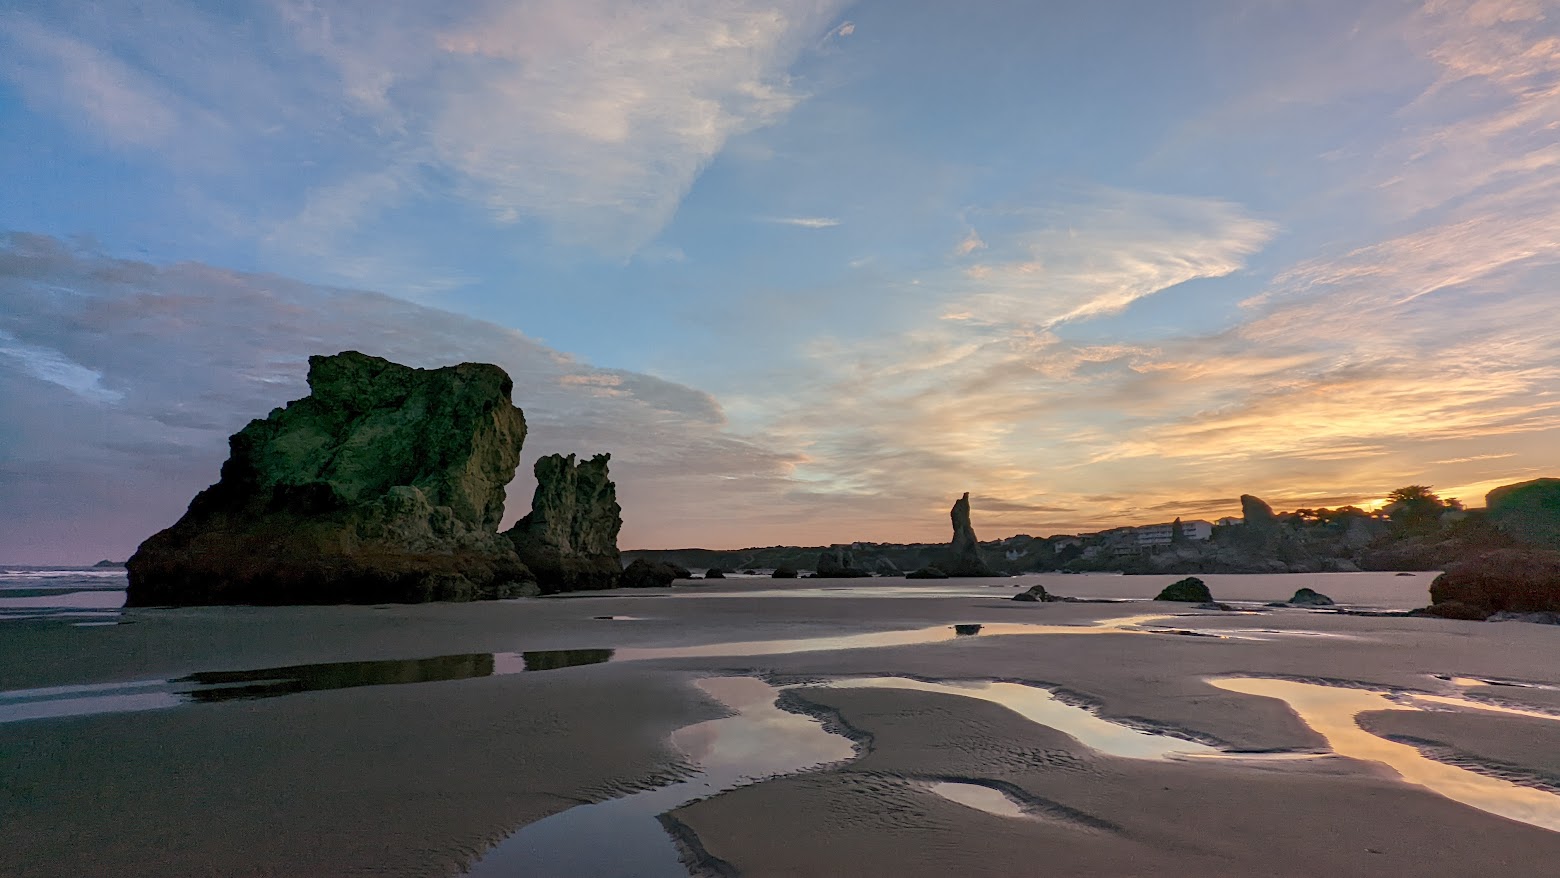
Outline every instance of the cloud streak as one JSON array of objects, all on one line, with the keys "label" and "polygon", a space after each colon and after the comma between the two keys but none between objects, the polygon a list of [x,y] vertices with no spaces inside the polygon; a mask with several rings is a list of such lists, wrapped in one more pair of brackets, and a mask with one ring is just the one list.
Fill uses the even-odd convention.
[{"label": "cloud streak", "polygon": [[839,218],[821,217],[782,217],[764,218],[764,222],[798,227],[810,229],[822,229],[836,227],[842,224]]}]

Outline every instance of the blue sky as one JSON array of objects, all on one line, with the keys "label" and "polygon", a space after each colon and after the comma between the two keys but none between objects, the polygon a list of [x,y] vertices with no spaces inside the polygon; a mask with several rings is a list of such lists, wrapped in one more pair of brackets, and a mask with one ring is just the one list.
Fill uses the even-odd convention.
[{"label": "blue sky", "polygon": [[[949,500],[968,489],[982,534],[1070,532],[1110,524],[1229,514],[1244,491],[1286,507],[1372,501],[1403,483],[1427,483],[1474,502],[1493,485],[1553,472],[1560,420],[1560,354],[1554,349],[1560,184],[1560,3],[1539,0],[983,3],[538,0],[499,3],[309,2],[77,4],[0,2],[0,401],[8,415],[0,429],[0,559],[49,562],[125,555],[215,477],[229,432],[300,393],[306,355],[352,347],[424,367],[481,358],[510,368],[534,432],[524,455],[610,450],[625,506],[625,546],[732,545],[944,538]],[[531,489],[522,473],[509,506],[519,516]]]}]

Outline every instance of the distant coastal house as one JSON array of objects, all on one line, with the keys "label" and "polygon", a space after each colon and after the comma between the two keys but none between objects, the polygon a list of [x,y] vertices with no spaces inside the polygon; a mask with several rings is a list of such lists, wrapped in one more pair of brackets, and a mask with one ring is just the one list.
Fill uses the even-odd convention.
[{"label": "distant coastal house", "polygon": [[[1168,545],[1174,540],[1174,522],[1170,523],[1147,525],[1134,528],[1137,544],[1140,547]],[[1181,536],[1190,541],[1205,541],[1211,538],[1213,524],[1205,520],[1180,521]]]}]

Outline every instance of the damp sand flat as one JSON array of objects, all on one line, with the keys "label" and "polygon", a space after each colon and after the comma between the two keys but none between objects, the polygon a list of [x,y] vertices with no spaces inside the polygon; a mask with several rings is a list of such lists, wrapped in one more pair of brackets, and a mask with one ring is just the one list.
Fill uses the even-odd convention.
[{"label": "damp sand flat", "polygon": [[[0,725],[0,840],[7,872],[24,875],[203,874],[454,875],[520,828],[587,802],[607,801],[684,778],[689,766],[672,733],[729,712],[693,686],[699,677],[755,671],[781,683],[868,676],[1042,682],[1103,718],[1237,748],[1315,750],[1327,744],[1279,700],[1215,689],[1207,679],[1243,675],[1329,679],[1461,696],[1464,691],[1429,674],[1552,683],[1560,629],[1294,613],[1176,620],[1199,630],[1268,628],[1350,635],[1254,640],[1167,636],[952,636],[940,642],[752,655],[673,655],[525,673],[364,686]],[[1056,870],[1087,874],[1539,874],[1560,856],[1560,834],[1501,819],[1414,787],[1388,772],[1346,758],[1240,766],[1111,757],[996,705],[934,692],[805,686],[805,697],[872,738],[870,752],[845,766],[753,784],[673,812],[708,852],[747,874],[1024,874],[1039,844]],[[989,597],[659,600],[609,595],[586,600],[375,608],[214,608],[125,611],[121,625],[85,628],[19,622],[0,627],[0,690],[177,680],[192,674],[536,650],[650,650],[902,632],[961,623],[1082,625],[1179,607],[1016,604],[995,588]],[[1036,819],[1001,817],[937,795],[926,783],[1011,783]],[[1521,738],[1513,737],[1502,758],[1521,761]]]}]

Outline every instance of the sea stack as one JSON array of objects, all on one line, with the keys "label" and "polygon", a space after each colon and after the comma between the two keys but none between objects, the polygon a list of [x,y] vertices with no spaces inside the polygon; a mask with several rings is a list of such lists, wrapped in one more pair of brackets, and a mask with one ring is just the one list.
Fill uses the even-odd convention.
[{"label": "sea stack", "polygon": [[954,535],[944,558],[933,565],[952,577],[988,577],[996,575],[980,557],[978,542],[971,523],[969,495],[966,491],[949,511]]},{"label": "sea stack", "polygon": [[608,475],[609,454],[600,454],[576,464],[576,456],[555,454],[539,458],[534,467],[537,484],[530,513],[505,532],[521,561],[531,570],[543,592],[616,588],[623,570],[616,539],[623,523],[613,484]]},{"label": "sea stack", "polygon": [[229,439],[230,451],[219,481],[196,496],[179,522],[147,539],[128,562],[128,605],[379,603],[500,598],[525,593],[533,577],[497,529],[526,432],[524,414],[511,403],[512,379],[496,365],[470,363],[430,370],[412,368],[353,351],[309,359],[309,395],[252,422]]}]

